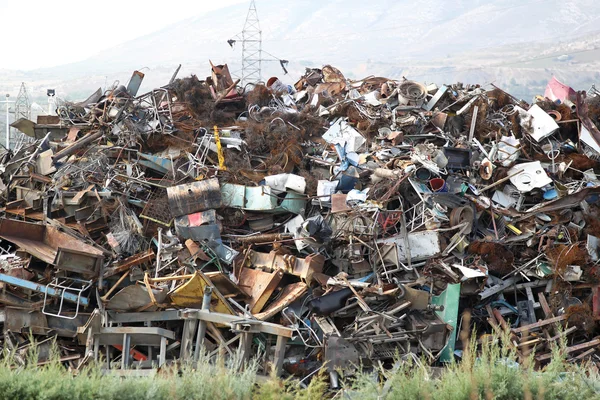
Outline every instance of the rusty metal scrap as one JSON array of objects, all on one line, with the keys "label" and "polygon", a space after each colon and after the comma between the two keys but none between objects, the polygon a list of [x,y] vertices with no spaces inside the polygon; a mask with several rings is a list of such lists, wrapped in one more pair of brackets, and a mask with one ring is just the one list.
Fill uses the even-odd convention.
[{"label": "rusty metal scrap", "polygon": [[265,359],[264,371],[307,378],[326,363],[333,387],[362,367],[390,365],[397,357],[442,365],[459,356],[463,345],[457,332],[475,330],[481,335],[509,332],[513,348],[524,358],[535,348],[538,367],[548,362],[553,342],[565,338],[570,362],[599,361],[594,336],[600,316],[600,146],[599,142],[600,96],[567,91],[572,98],[538,98],[532,106],[499,89],[460,84],[430,85],[381,77],[351,80],[332,65],[310,69],[292,86],[275,77],[262,84],[240,88],[227,66],[210,63],[210,77],[173,78],[166,86],[138,94],[144,75],[136,71],[127,85],[96,92],[83,102],[65,102],[56,115],[14,125],[36,140],[1,156],[0,303],[7,346],[15,346],[31,333],[43,342],[56,336],[65,355],[61,360],[75,370],[103,353],[107,369],[119,358],[121,368],[143,372],[178,360],[194,362],[204,350],[212,358],[233,356],[239,348],[244,360],[256,355]]}]

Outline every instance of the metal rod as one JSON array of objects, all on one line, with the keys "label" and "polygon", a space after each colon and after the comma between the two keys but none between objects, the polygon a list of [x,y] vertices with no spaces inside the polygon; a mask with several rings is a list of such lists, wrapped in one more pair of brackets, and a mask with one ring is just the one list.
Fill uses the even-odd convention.
[{"label": "metal rod", "polygon": [[[203,320],[199,320],[199,324],[198,329],[194,354],[194,361],[196,362],[199,360],[201,348],[203,344],[207,328],[207,321]],[[212,293],[212,287],[205,285],[202,306],[202,310],[209,311]]]}]

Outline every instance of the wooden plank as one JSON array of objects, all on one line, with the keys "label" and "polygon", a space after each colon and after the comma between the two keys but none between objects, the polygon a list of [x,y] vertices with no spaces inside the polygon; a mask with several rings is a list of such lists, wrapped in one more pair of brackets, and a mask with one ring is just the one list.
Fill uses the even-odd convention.
[{"label": "wooden plank", "polygon": [[575,357],[573,358],[576,360],[581,360],[588,356],[592,354],[597,350],[593,348],[591,348],[586,351]]},{"label": "wooden plank", "polygon": [[566,314],[561,316],[546,319],[535,323],[512,329],[513,334],[514,333],[520,333],[525,331],[529,331],[530,332],[534,330],[538,329],[544,326],[553,324],[559,322],[560,322],[566,319]]},{"label": "wooden plank", "polygon": [[494,315],[493,310],[489,304],[488,303],[485,307],[488,314],[490,320],[491,319],[493,321],[493,325],[498,325],[498,323]]},{"label": "wooden plank", "polygon": [[505,320],[498,309],[493,309],[493,314],[496,319],[499,323],[503,330],[509,330],[510,328],[510,326]]},{"label": "wooden plank", "polygon": [[546,298],[544,294],[545,293],[539,293],[538,296],[539,302],[546,318],[550,318],[554,317],[554,316],[549,306]]},{"label": "wooden plank", "polygon": [[208,323],[208,329],[212,336],[216,338],[219,343],[219,349],[223,348],[223,350],[226,350],[230,355],[234,355],[233,354],[230,348],[228,347],[226,339],[225,339],[220,330],[216,328],[214,324],[210,323]]},{"label": "wooden plank", "polygon": [[561,337],[566,336],[574,332],[578,329],[577,327],[573,326],[558,334],[548,339],[548,341],[555,341]]},{"label": "wooden plank", "polygon": [[542,338],[536,338],[534,339],[519,343],[517,346],[519,348],[526,348],[526,349],[536,345],[537,344],[541,342],[542,342]]},{"label": "wooden plank", "polygon": [[[568,354],[579,351],[589,349],[587,348],[594,347],[600,345],[600,339],[596,339],[591,341],[572,346],[566,348],[566,353]],[[551,359],[552,355],[552,351],[551,353],[541,355],[536,357],[536,360],[540,362],[545,361]]]},{"label": "wooden plank", "polygon": [[221,349],[224,349],[228,351],[231,356],[233,356],[233,354],[230,349],[229,346],[236,341],[241,339],[241,334],[237,334],[232,338],[225,342],[223,347],[219,347],[218,349],[214,351],[209,354],[209,358],[211,358],[218,353],[222,354],[221,353]]}]

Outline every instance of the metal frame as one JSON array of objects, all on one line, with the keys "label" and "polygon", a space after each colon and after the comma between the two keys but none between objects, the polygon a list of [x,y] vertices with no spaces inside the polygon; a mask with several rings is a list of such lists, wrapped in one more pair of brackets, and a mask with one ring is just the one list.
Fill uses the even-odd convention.
[{"label": "metal frame", "polygon": [[[83,280],[72,278],[59,278],[55,277],[45,288],[44,295],[44,302],[42,310],[42,313],[46,315],[67,319],[73,319],[77,318],[81,302],[83,292],[91,287],[92,281]],[[61,314],[64,302],[67,298],[67,295],[76,296],[76,307],[75,314],[71,317],[66,316]],[[46,310],[48,303],[48,294],[52,289],[61,295],[55,297],[60,297],[59,309],[57,313],[50,312]],[[79,288],[73,286],[77,284],[82,284]]]},{"label": "metal frame", "polygon": [[262,81],[262,33],[254,0],[252,0],[248,12],[242,33],[242,84],[255,83]]}]

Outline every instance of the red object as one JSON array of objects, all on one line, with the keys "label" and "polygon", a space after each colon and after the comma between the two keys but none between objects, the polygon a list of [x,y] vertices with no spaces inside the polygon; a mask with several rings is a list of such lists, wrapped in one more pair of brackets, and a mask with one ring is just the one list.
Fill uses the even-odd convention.
[{"label": "red object", "polygon": [[[148,360],[147,356],[140,352],[134,349],[131,349],[130,351],[130,355],[137,361],[144,361]],[[113,345],[116,349],[122,352],[123,348],[121,345]]]},{"label": "red object", "polygon": [[391,211],[393,212],[379,213],[378,221],[384,231],[386,231],[390,228],[396,225],[400,222],[402,216],[402,212],[398,211]]},{"label": "red object", "polygon": [[433,192],[445,191],[444,190],[446,184],[444,179],[440,178],[434,178],[429,181],[430,186]]},{"label": "red object", "polygon": [[553,101],[560,100],[561,103],[567,100],[573,101],[576,96],[575,90],[559,81],[554,77],[553,77],[547,85],[544,96],[545,97]]},{"label": "red object", "polygon": [[594,286],[592,289],[592,309],[593,315],[596,320],[600,319],[600,286]]}]

